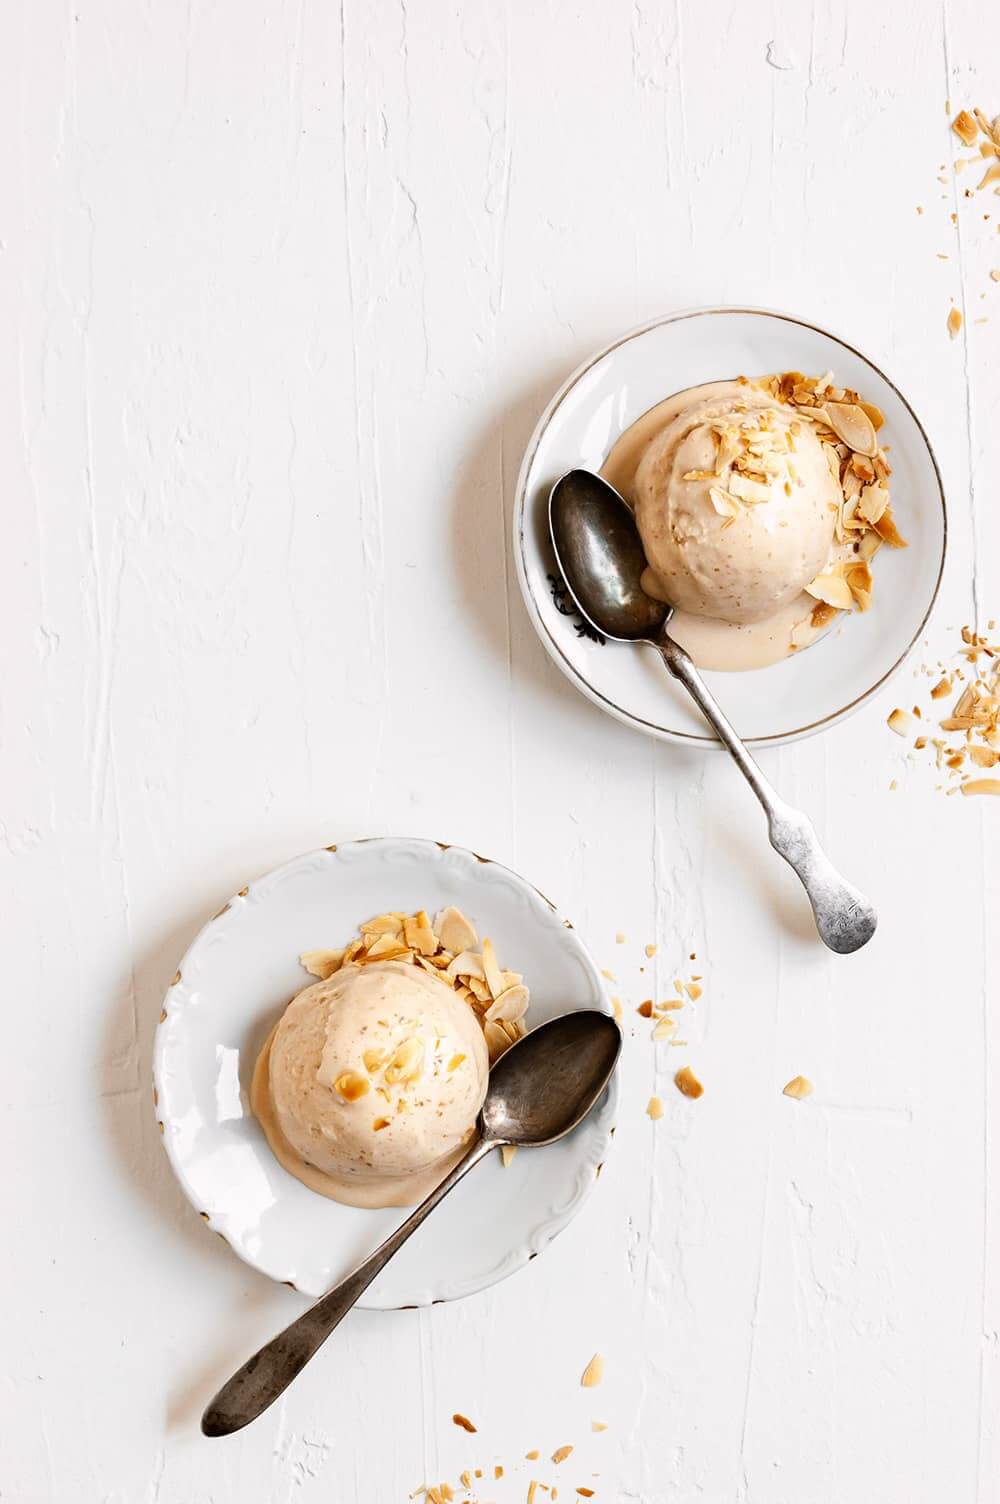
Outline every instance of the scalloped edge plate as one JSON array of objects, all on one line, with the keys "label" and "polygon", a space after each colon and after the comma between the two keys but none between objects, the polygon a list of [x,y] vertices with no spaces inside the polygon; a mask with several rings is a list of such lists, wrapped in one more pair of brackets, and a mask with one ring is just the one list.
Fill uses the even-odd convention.
[{"label": "scalloped edge plate", "polygon": [[[303,949],[342,944],[368,914],[391,908],[434,910],[455,902],[495,941],[503,963],[524,972],[532,993],[529,1024],[584,1006],[611,1011],[598,971],[572,926],[535,888],[509,869],[464,849],[428,840],[378,838],[330,846],[298,857],[246,886],[208,922],[189,948],[166,995],[154,1047],[154,1101],[166,1153],[185,1193],[202,1218],[247,1264],[311,1297],[320,1295],[377,1245],[406,1215],[406,1210],[358,1210],[312,1194],[276,1163],[249,1108],[248,1091],[255,1056],[271,1026],[293,994],[309,983],[296,959]],[[378,1309],[418,1306],[464,1297],[507,1277],[537,1255],[570,1222],[594,1184],[612,1140],[617,1089],[616,1082],[581,1127],[558,1145],[518,1153],[507,1170],[494,1155],[458,1186],[371,1286],[359,1304]]]}]

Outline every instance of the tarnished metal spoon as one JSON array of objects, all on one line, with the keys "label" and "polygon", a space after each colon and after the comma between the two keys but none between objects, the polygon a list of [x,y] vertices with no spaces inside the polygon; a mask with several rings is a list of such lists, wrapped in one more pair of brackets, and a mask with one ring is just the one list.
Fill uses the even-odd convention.
[{"label": "tarnished metal spoon", "polygon": [[252,1422],[285,1390],[400,1247],[466,1173],[498,1145],[539,1146],[555,1143],[578,1125],[598,1102],[615,1068],[621,1046],[621,1033],[613,1017],[596,1010],[580,1010],[543,1023],[507,1051],[492,1068],[475,1140],[461,1161],[378,1249],[301,1316],[248,1360],[218,1392],[202,1415],[202,1432],[209,1437],[227,1436]]},{"label": "tarnished metal spoon", "polygon": [[604,636],[619,642],[645,643],[657,649],[670,672],[683,684],[743,774],[766,813],[771,844],[796,872],[808,894],[821,940],[835,952],[850,953],[864,946],[876,930],[877,916],[871,902],[840,876],[823,852],[809,818],[783,801],[763,774],[712,695],[686,651],[666,631],[674,607],[650,598],[639,583],[647,562],[631,508],[617,490],[595,473],[577,468],[564,475],[552,489],[549,505],[550,530],[557,561],[580,613]]}]

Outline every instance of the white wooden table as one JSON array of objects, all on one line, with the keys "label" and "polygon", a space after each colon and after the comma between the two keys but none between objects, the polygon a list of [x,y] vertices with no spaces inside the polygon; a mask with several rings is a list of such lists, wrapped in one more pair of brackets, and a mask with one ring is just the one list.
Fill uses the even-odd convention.
[{"label": "white wooden table", "polygon": [[[833,854],[880,903],[882,927],[869,951],[842,961],[814,942],[797,886],[762,845],[759,814],[725,761],[660,747],[600,715],[561,679],[530,632],[506,552],[513,484],[526,437],[551,390],[581,358],[619,331],[673,307],[733,301],[785,308],[827,324],[871,353],[904,386],[935,442],[952,508],[949,567],[928,653],[952,652],[961,622],[1000,614],[1000,285],[1000,201],[962,199],[944,100],[1000,112],[1000,20],[974,0],[835,0],[825,5],[553,3],[129,4],[9,5],[0,94],[0,464],[4,501],[0,763],[5,983],[2,1109],[5,1188],[0,1498],[13,1504],[387,1504],[479,1465],[483,1500],[523,1501],[530,1476],[627,1504],[986,1504],[1000,1498],[1000,1098],[997,1075],[1000,865],[994,804],[946,798],[885,727],[886,712],[917,695],[911,674],[828,735],[763,758],[787,795],[813,811]],[[311,846],[366,833],[425,834],[470,845],[517,867],[570,913],[628,1005],[669,984],[692,949],[707,980],[689,1036],[705,1099],[681,1100],[641,1029],[627,1043],[617,1148],[585,1213],[546,1255],[504,1286],[451,1308],[352,1318],[323,1359],[262,1422],[226,1444],[202,1440],[196,1418],[217,1382],[300,1303],[242,1266],[181,1199],[161,1150],[150,1101],[150,1042],[165,985],[202,919],[248,878]],[[588,1394],[577,1381],[595,1349],[607,1358],[604,1386]],[[818,1087],[802,1106],[779,1090],[800,1071]],[[944,327],[952,297],[967,313],[958,341]],[[669,1109],[655,1126],[643,1109],[656,1088]]]}]

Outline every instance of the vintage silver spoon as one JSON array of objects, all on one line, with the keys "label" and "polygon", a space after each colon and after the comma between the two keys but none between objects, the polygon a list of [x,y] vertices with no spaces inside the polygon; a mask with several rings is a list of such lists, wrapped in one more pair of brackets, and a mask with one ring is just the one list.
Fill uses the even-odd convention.
[{"label": "vintage silver spoon", "polygon": [[621,1033],[613,1017],[596,1010],[580,1010],[543,1023],[507,1051],[492,1068],[475,1140],[461,1161],[380,1247],[301,1316],[248,1360],[217,1393],[202,1415],[202,1432],[209,1437],[229,1435],[255,1419],[285,1390],[392,1257],[451,1189],[494,1148],[505,1145],[538,1146],[554,1143],[575,1128],[597,1103],[615,1068],[621,1046]]},{"label": "vintage silver spoon", "polygon": [[852,953],[867,943],[875,931],[878,916],[867,899],[839,875],[823,852],[809,818],[783,801],[760,770],[706,685],[686,651],[665,630],[674,608],[651,598],[641,588],[640,579],[647,562],[631,509],[617,490],[595,473],[577,468],[564,475],[552,489],[549,505],[550,530],[557,561],[579,611],[604,636],[615,641],[647,644],[657,649],[670,672],[683,684],[743,774],[765,811],[771,844],[796,872],[808,894],[821,940],[836,953]]}]

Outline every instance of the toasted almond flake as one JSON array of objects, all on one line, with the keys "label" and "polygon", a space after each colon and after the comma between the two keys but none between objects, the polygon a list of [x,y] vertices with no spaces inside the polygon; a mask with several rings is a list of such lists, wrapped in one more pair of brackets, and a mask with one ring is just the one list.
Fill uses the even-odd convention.
[{"label": "toasted almond flake", "polygon": [[384,1063],[386,1058],[385,1052],[379,1049],[371,1049],[364,1052],[362,1057],[366,1070],[371,1074],[376,1073]]},{"label": "toasted almond flake", "polygon": [[963,796],[982,795],[1000,796],[1000,778],[982,778],[966,780],[961,784],[961,792]]},{"label": "toasted almond flake", "polygon": [[308,973],[322,980],[326,980],[340,969],[344,959],[345,949],[321,949],[303,952],[299,957],[300,963]]},{"label": "toasted almond flake", "polygon": [[453,1413],[452,1419],[454,1424],[469,1433],[477,1433],[477,1428],[470,1419],[460,1413]]},{"label": "toasted almond flake", "polygon": [[993,162],[987,169],[981,180],[977,185],[977,192],[994,182],[1000,181],[1000,162]]},{"label": "toasted almond flake", "polygon": [[652,999],[645,999],[637,1006],[637,1012],[641,1017],[649,1019],[653,1013],[653,1003]]},{"label": "toasted almond flake", "polygon": [[442,947],[456,954],[469,950],[478,944],[478,936],[476,930],[466,916],[457,907],[449,906],[441,910],[436,916],[433,927]]},{"label": "toasted almond flake", "polygon": [[657,1041],[673,1037],[677,1032],[679,1026],[676,1020],[670,1017],[663,1017],[657,1022],[652,1032],[653,1041]]},{"label": "toasted almond flake", "polygon": [[608,1428],[607,1424],[600,1421],[595,1420],[591,1422],[591,1431],[595,1433],[600,1433],[605,1432]]},{"label": "toasted almond flake", "polygon": [[825,409],[826,420],[837,437],[852,450],[860,454],[871,457],[877,453],[878,445],[874,424],[864,408],[854,403],[838,403],[830,402]]},{"label": "toasted almond flake", "polygon": [[540,1453],[539,1449],[531,1449],[525,1455],[527,1460],[538,1460]]},{"label": "toasted almond flake", "polygon": [[529,999],[528,989],[522,985],[517,985],[500,992],[486,1011],[485,1019],[499,1023],[519,1021],[527,1011]]},{"label": "toasted almond flake", "polygon": [[953,686],[953,682],[950,677],[944,676],[931,688],[930,693],[931,698],[936,700],[945,698],[951,694]]},{"label": "toasted almond flake", "polygon": [[397,1046],[384,1072],[384,1078],[387,1084],[393,1085],[418,1079],[422,1072],[425,1052],[422,1040],[415,1036],[409,1036]]},{"label": "toasted almond flake", "polygon": [[349,1070],[342,1073],[336,1078],[333,1084],[335,1089],[344,1101],[352,1103],[359,1100],[371,1090],[371,1084],[367,1077],[358,1072]]},{"label": "toasted almond flake", "polygon": [[420,909],[414,916],[405,916],[403,922],[403,933],[406,944],[416,952],[426,956],[433,955],[438,949],[438,938],[431,925],[426,913]]},{"label": "toasted almond flake", "polygon": [[570,1456],[574,1449],[572,1445],[564,1445],[557,1448],[552,1455],[551,1461],[556,1464],[560,1464]]},{"label": "toasted almond flake", "polygon": [[401,935],[404,916],[396,913],[384,913],[362,923],[359,927],[362,935],[374,938],[389,935],[397,938]]},{"label": "toasted almond flake", "polygon": [[485,982],[485,976],[482,957],[476,953],[468,950],[464,950],[454,955],[446,969],[446,973],[450,978],[461,977],[465,979],[472,977]]},{"label": "toasted almond flake", "polygon": [[906,541],[899,532],[895,524],[891,502],[885,509],[875,526],[875,530],[881,539],[892,547],[903,548],[907,546]]},{"label": "toasted almond flake", "polygon": [[682,1094],[692,1099],[699,1099],[704,1092],[704,1087],[689,1066],[684,1066],[675,1074],[674,1081],[677,1088]]},{"label": "toasted almond flake", "polygon": [[625,933],[621,932],[617,932],[615,938],[617,944],[624,944],[626,939]]},{"label": "toasted almond flake", "polygon": [[951,129],[963,142],[966,146],[971,147],[975,142],[979,133],[979,127],[976,121],[967,111],[962,109],[952,122]]},{"label": "toasted almond flake", "polygon": [[800,1100],[810,1095],[814,1089],[810,1080],[802,1075],[798,1075],[790,1080],[783,1088],[783,1095],[794,1099]]},{"label": "toasted almond flake", "polygon": [[485,979],[495,1000],[504,990],[502,971],[498,964],[494,947],[490,938],[484,938],[482,945],[482,962]]},{"label": "toasted almond flake", "polygon": [[613,1015],[616,1021],[619,1025],[622,1023],[623,1013],[621,1001],[617,996],[611,999]]},{"label": "toasted almond flake", "polygon": [[466,1490],[470,1490],[472,1486],[472,1473],[468,1470],[463,1470],[459,1475],[461,1484]]},{"label": "toasted almond flake", "polygon": [[1000,269],[993,269],[990,273],[991,279],[995,282],[1000,282]]},{"label": "toasted almond flake", "polygon": [[617,981],[614,974],[606,968],[601,970],[601,975],[607,980],[613,982]]},{"label": "toasted almond flake", "polygon": [[500,1148],[500,1156],[503,1168],[508,1168],[512,1162],[517,1152],[517,1145],[502,1145]]},{"label": "toasted almond flake", "polygon": [[684,982],[679,978],[675,978],[673,984],[676,993],[680,996],[684,996]]},{"label": "toasted almond flake", "polygon": [[851,609],[853,602],[852,594],[844,576],[827,571],[816,576],[804,589],[815,598],[837,609]]},{"label": "toasted almond flake", "polygon": [[857,604],[862,612],[867,611],[871,604],[873,584],[873,578],[869,565],[863,562],[847,568],[846,575],[847,582]]},{"label": "toasted almond flake", "polygon": [[386,932],[377,935],[367,947],[367,956],[369,960],[382,959],[393,959],[408,948],[401,944],[397,936]]},{"label": "toasted almond flake", "polygon": [[898,736],[905,737],[913,734],[916,728],[916,721],[909,712],[897,707],[891,713],[887,719],[887,724]]},{"label": "toasted almond flake", "polygon": [[970,761],[980,768],[993,768],[1000,760],[1000,752],[987,746],[973,745],[968,746]]},{"label": "toasted almond flake", "polygon": [[652,1096],[647,1105],[646,1112],[649,1118],[654,1121],[661,1119],[664,1115],[664,1107],[661,1099],[657,1096]]},{"label": "toasted almond flake", "polygon": [[594,1490],[585,1486],[576,1486],[576,1493],[583,1498],[590,1498],[594,1497]]},{"label": "toasted almond flake", "polygon": [[386,1117],[378,1117],[373,1122],[373,1130],[377,1132],[385,1129],[390,1123],[390,1119]]},{"label": "toasted almond flake", "polygon": [[685,990],[688,996],[691,1001],[696,1001],[703,995],[703,991],[696,978],[690,982],[685,984]]},{"label": "toasted almond flake", "polygon": [[657,946],[654,944],[647,944],[644,948],[647,958],[653,958],[657,952]]},{"label": "toasted almond flake", "polygon": [[879,483],[874,483],[863,486],[857,509],[859,516],[874,526],[881,518],[889,502],[889,491],[887,487]]},{"label": "toasted almond flake", "polygon": [[959,309],[953,306],[949,311],[947,321],[947,327],[950,338],[955,339],[960,331],[962,326],[962,315]]},{"label": "toasted almond flake", "polygon": [[604,1361],[601,1353],[595,1353],[586,1366],[581,1377],[581,1387],[588,1388],[596,1387],[602,1382],[604,1371]]},{"label": "toasted almond flake", "polygon": [[504,1469],[502,1465],[498,1464],[494,1468],[494,1478],[499,1479],[503,1477],[504,1473]]},{"label": "toasted almond flake", "polygon": [[742,509],[737,499],[727,491],[719,487],[709,487],[709,497],[712,505],[717,514],[732,519],[741,515]]},{"label": "toasted almond flake", "polygon": [[501,1024],[490,1021],[486,1021],[483,1027],[485,1040],[487,1045],[491,1064],[496,1061],[510,1046],[512,1042]]}]

